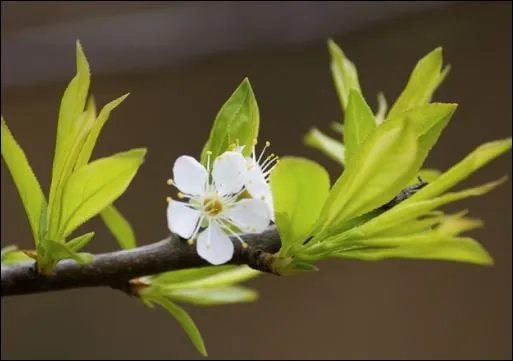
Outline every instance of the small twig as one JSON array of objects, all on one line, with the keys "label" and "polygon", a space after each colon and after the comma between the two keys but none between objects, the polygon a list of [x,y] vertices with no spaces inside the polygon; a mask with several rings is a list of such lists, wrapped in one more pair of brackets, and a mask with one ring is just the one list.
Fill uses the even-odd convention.
[{"label": "small twig", "polygon": [[[1,267],[1,297],[7,296],[38,293],[77,288],[107,286],[127,292],[130,279],[175,270],[207,266],[207,262],[198,256],[195,246],[190,246],[176,235],[172,235],[162,241],[128,250],[124,250],[96,255],[92,263],[81,265],[71,260],[63,260],[57,264],[54,275],[50,276],[44,276],[37,273],[34,267],[34,262],[25,262],[14,265]],[[279,250],[281,243],[275,227],[272,227],[260,234],[247,234],[242,236],[243,240],[250,246],[246,249],[242,248],[240,242],[234,238],[235,252],[230,264],[245,264],[260,271],[273,273],[271,265],[267,264],[272,259],[271,255]]]}]

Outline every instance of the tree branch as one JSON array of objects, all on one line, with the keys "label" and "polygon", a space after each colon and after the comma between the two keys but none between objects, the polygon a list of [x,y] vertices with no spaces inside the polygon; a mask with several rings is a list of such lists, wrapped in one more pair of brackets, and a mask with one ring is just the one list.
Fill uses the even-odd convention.
[{"label": "tree branch", "polygon": [[[7,296],[46,292],[76,288],[106,286],[122,290],[131,279],[144,276],[175,270],[207,266],[207,262],[198,256],[195,246],[188,245],[186,241],[175,235],[171,235],[167,238],[152,244],[131,249],[95,255],[93,262],[86,265],[81,265],[71,260],[63,260],[57,264],[54,276],[44,276],[36,273],[35,262],[25,262],[10,266],[1,266],[1,297]],[[272,273],[271,267],[268,261],[270,254],[278,252],[281,244],[278,234],[274,226],[259,234],[248,234],[242,235],[243,240],[249,244],[250,248],[243,248],[238,240],[232,237],[235,247],[235,252],[230,264],[246,264],[261,271]]]}]

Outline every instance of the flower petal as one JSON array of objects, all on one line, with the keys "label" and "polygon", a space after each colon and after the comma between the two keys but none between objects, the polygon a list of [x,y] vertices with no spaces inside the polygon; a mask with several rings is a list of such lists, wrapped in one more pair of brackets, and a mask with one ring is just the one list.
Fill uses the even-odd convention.
[{"label": "flower petal", "polygon": [[230,261],[233,256],[234,250],[234,246],[231,240],[216,222],[210,222],[209,226],[203,231],[202,231],[197,240],[196,245],[198,255],[213,265],[219,265]]},{"label": "flower petal", "polygon": [[217,193],[221,195],[221,196],[236,193],[241,190],[244,184],[245,176],[247,169],[245,158],[240,153],[231,151],[227,151],[221,155],[214,161],[212,173],[213,178]]},{"label": "flower petal", "polygon": [[167,212],[167,217],[168,227],[170,231],[177,234],[181,237],[187,239],[192,235],[198,223],[201,213],[201,212],[190,207],[187,203],[171,200],[168,205]]},{"label": "flower petal", "polygon": [[224,215],[234,222],[235,225],[242,231],[256,233],[261,232],[268,227],[271,219],[271,215],[268,206],[265,201],[258,199],[242,199],[233,206],[225,211]]},{"label": "flower petal", "polygon": [[269,209],[271,220],[274,221],[274,210],[272,194],[270,186],[267,182],[263,173],[259,165],[253,162],[251,166],[246,175],[245,186],[249,194],[255,199],[260,199],[265,201]]},{"label": "flower petal", "polygon": [[205,194],[208,176],[207,171],[197,160],[190,156],[185,155],[179,157],[175,162],[173,169],[173,173],[175,185],[181,192],[192,195],[199,196]]}]

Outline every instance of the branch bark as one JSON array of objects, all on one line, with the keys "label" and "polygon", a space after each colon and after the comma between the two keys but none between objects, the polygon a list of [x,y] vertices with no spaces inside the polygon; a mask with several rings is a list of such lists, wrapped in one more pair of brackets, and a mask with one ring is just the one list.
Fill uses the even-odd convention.
[{"label": "branch bark", "polygon": [[[175,235],[171,235],[165,239],[152,244],[131,249],[95,255],[93,262],[86,265],[81,265],[71,260],[63,260],[57,264],[54,275],[46,277],[37,273],[35,267],[35,262],[26,262],[8,266],[1,266],[1,297],[54,291],[77,288],[105,286],[120,289],[134,278],[176,270],[206,266],[210,265],[197,255],[195,246],[188,245],[186,241]],[[277,252],[281,244],[276,228],[274,226],[259,234],[247,234],[242,236],[243,240],[249,244],[250,248],[243,248],[237,239],[231,238],[235,246],[235,252],[230,264],[245,264],[264,272],[272,273],[270,265],[262,260],[269,259],[269,255]]]}]

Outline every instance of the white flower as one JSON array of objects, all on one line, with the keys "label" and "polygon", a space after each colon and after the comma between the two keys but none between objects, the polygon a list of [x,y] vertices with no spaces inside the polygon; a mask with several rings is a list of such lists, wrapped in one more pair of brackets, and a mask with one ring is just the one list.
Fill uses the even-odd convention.
[{"label": "white flower", "polygon": [[266,229],[270,223],[271,217],[266,203],[259,199],[246,199],[238,200],[239,196],[245,191],[244,185],[247,174],[247,166],[243,156],[239,152],[227,151],[214,161],[210,178],[210,154],[207,163],[207,169],[192,157],[184,155],[178,158],[175,163],[173,169],[174,181],[171,182],[180,190],[179,198],[189,198],[188,203],[168,199],[167,217],[169,230],[186,239],[193,240],[197,237],[196,246],[198,254],[213,265],[219,265],[227,262],[233,257],[234,247],[228,234],[233,234],[245,245],[241,238],[233,228],[242,232],[260,232]]},{"label": "white flower", "polygon": [[[245,158],[248,170],[246,173],[244,184],[249,194],[255,199],[261,199],[265,201],[269,209],[271,215],[271,219],[274,223],[274,212],[273,199],[269,181],[270,174],[278,162],[278,158],[274,153],[264,158],[265,151],[270,147],[270,142],[267,141],[258,158],[256,157],[255,148],[256,142],[255,140],[251,156]],[[237,146],[236,149],[238,152],[242,153],[244,146]]]}]

